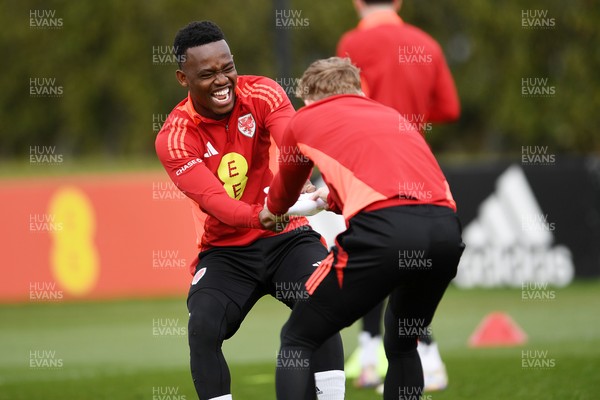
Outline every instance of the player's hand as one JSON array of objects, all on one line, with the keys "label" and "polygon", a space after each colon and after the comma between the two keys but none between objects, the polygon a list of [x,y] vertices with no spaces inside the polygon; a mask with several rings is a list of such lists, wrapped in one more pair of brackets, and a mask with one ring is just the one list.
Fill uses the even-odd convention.
[{"label": "player's hand", "polygon": [[259,212],[259,220],[261,224],[265,230],[274,230],[275,226],[275,216],[265,207],[264,209]]},{"label": "player's hand", "polygon": [[[329,194],[329,190],[327,186],[324,186],[317,189],[313,192],[312,193],[311,200],[315,200],[320,199],[327,205],[327,198]],[[327,208],[329,207],[325,206],[325,210],[329,209]]]},{"label": "player's hand", "polygon": [[307,180],[303,187],[301,191],[301,194],[308,193],[312,193],[316,191],[316,186],[313,185],[310,180]]},{"label": "player's hand", "polygon": [[287,226],[290,220],[289,216],[283,215],[275,215],[271,213],[268,209],[265,203],[265,207],[260,211],[259,215],[259,219],[262,225],[265,230],[269,230],[275,232],[280,232],[284,230]]}]

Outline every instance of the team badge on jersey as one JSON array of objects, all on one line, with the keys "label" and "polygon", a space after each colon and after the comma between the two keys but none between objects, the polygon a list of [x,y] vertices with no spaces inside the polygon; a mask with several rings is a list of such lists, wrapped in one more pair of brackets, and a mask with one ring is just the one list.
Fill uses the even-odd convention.
[{"label": "team badge on jersey", "polygon": [[245,115],[238,118],[238,129],[243,135],[251,138],[254,136],[256,128],[256,124],[252,114],[250,113]]},{"label": "team badge on jersey", "polygon": [[193,278],[192,282],[192,286],[193,285],[197,284],[200,279],[205,275],[207,268],[205,267],[197,271]]}]

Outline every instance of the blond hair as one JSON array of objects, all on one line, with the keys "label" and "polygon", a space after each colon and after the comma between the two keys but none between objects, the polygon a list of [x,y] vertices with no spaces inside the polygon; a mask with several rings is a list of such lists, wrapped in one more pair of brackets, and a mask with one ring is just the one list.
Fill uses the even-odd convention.
[{"label": "blond hair", "polygon": [[342,94],[362,94],[361,88],[360,71],[357,67],[352,64],[349,58],[332,57],[325,59],[321,59],[314,62],[307,68],[299,82],[296,91],[296,96],[304,100],[309,100],[316,101],[330,96]]}]

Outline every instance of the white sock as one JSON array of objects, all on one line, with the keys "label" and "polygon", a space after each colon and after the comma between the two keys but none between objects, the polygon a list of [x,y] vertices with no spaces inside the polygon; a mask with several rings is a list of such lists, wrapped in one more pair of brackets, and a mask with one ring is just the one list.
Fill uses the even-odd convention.
[{"label": "white sock", "polygon": [[359,336],[360,353],[361,367],[364,368],[368,366],[376,367],[379,361],[378,356],[379,347],[382,340],[381,336],[376,336],[372,337],[369,332],[361,332]]},{"label": "white sock", "polygon": [[209,399],[210,400],[232,400],[232,396],[231,394],[227,394],[222,396],[216,397]]},{"label": "white sock", "polygon": [[343,400],[345,395],[345,373],[341,370],[332,370],[315,373],[315,384],[317,392],[317,396],[318,400]]}]

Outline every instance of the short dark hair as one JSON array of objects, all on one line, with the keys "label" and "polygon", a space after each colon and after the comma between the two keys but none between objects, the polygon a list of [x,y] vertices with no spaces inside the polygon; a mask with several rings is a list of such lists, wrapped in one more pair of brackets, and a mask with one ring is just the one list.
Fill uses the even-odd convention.
[{"label": "short dark hair", "polygon": [[182,68],[182,64],[185,59],[185,53],[190,48],[207,44],[222,40],[225,40],[225,35],[218,25],[210,21],[193,21],[178,31],[174,40],[174,51],[180,68]]}]

